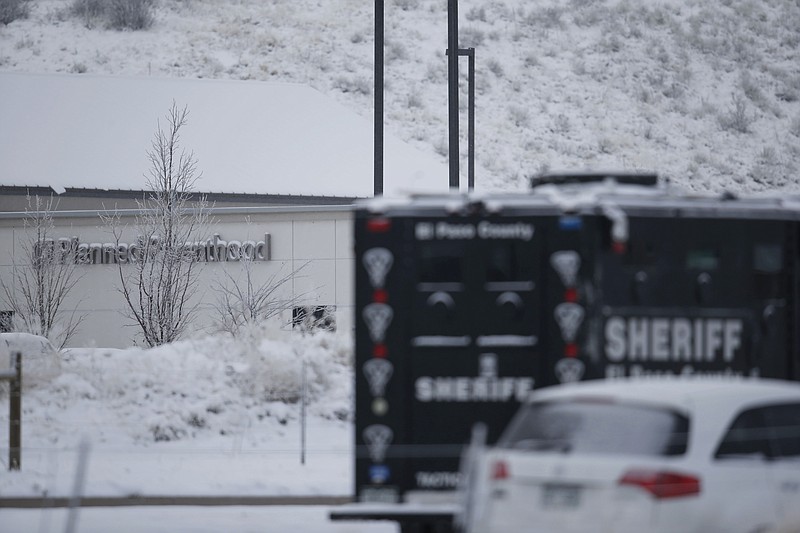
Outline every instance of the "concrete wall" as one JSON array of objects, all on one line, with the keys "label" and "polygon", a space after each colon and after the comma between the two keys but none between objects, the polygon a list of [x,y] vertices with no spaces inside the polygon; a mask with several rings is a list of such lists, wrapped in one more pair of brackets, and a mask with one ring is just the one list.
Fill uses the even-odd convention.
[{"label": "concrete wall", "polygon": [[[271,247],[271,259],[251,262],[256,286],[268,283],[273,276],[281,278],[290,274],[291,280],[280,287],[277,297],[288,299],[296,298],[306,306],[335,306],[337,326],[339,330],[352,328],[354,267],[352,233],[352,212],[347,206],[220,208],[212,210],[212,222],[204,239],[218,235],[221,241],[263,241],[268,233]],[[132,344],[138,333],[130,320],[124,316],[125,304],[119,289],[119,264],[83,264],[76,267],[81,279],[63,306],[64,311],[74,310],[85,318],[79,332],[70,342],[70,346],[126,347]],[[231,278],[243,281],[244,265],[239,261],[201,262],[197,297],[193,302],[198,304],[198,313],[190,328],[192,334],[212,333],[217,313],[217,294],[213,289],[219,282],[232,283]],[[71,211],[56,214],[53,238],[77,238],[80,243],[112,243],[116,240],[95,211]],[[0,217],[0,276],[7,283],[13,282],[12,266],[21,260],[23,243],[31,240],[19,214],[3,213]],[[121,242],[135,242],[137,234],[134,212],[121,212],[120,226],[124,228]],[[291,317],[291,309],[287,309],[281,320],[288,321]],[[0,311],[8,309],[0,294]],[[121,265],[123,272],[132,265]]]}]

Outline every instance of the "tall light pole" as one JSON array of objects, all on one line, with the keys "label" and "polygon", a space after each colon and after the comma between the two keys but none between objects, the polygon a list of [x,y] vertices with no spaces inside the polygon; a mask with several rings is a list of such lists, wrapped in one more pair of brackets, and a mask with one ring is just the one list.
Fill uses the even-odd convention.
[{"label": "tall light pole", "polygon": [[384,150],[383,119],[384,97],[384,0],[375,0],[375,20],[374,83],[374,196],[382,196],[384,187],[383,178],[383,155]]},{"label": "tall light pole", "polygon": [[459,117],[458,76],[458,9],[457,0],[448,0],[448,50],[452,52],[448,54],[448,86],[449,118],[449,188],[459,190]]},{"label": "tall light pole", "polygon": [[[475,144],[474,140],[475,96],[475,48],[458,49],[458,56],[465,56],[469,58],[468,69],[468,165],[468,190],[473,190],[475,182],[474,175],[474,160]],[[460,154],[460,149],[455,151]],[[446,53],[450,55],[450,49]]]},{"label": "tall light pole", "polygon": [[[458,84],[459,80],[458,59],[461,51],[458,47],[458,7],[457,0],[448,0],[448,49],[455,53],[448,53],[448,92],[449,114],[449,187],[456,190],[460,189],[459,176],[459,92]],[[383,153],[384,149],[383,120],[384,94],[384,0],[375,0],[375,39],[374,62],[375,66],[374,123],[374,196],[383,195]],[[470,75],[474,77],[474,48],[470,57]],[[471,132],[470,137],[471,154],[473,141]],[[471,175],[470,188],[475,184]],[[470,133],[473,129],[473,125],[470,121]],[[470,92],[470,102],[474,97]],[[472,160],[470,160],[470,169],[472,169]]]}]

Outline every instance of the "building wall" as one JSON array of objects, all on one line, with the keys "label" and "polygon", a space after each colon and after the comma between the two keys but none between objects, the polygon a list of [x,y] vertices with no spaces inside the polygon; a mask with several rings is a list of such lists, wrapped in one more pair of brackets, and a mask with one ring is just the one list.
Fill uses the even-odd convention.
[{"label": "building wall", "polygon": [[[319,306],[335,306],[337,329],[353,328],[353,271],[352,214],[349,206],[314,206],[310,207],[294,207],[218,208],[211,210],[212,222],[205,238],[217,236],[217,241],[266,241],[265,235],[269,235],[271,253],[269,259],[253,261],[251,265],[256,287],[287,276],[292,278],[280,287],[275,297],[288,300],[296,299],[298,305]],[[86,316],[80,329],[70,342],[70,346],[127,347],[135,341],[138,331],[124,314],[125,302],[119,291],[119,269],[129,269],[131,265],[105,264],[81,264],[77,268],[81,278],[61,309]],[[198,304],[198,312],[190,327],[189,334],[196,335],[213,332],[219,307],[214,287],[221,283],[231,284],[236,280],[243,286],[244,265],[237,261],[211,261],[201,263],[197,295],[193,302]],[[69,211],[55,214],[53,238],[77,238],[80,243],[94,244],[114,243],[114,238],[109,227],[104,225],[97,211]],[[13,265],[21,260],[23,243],[32,241],[19,213],[1,213],[0,218],[0,276],[7,283],[11,282]],[[135,212],[120,211],[119,227],[124,228],[120,242],[136,242]],[[286,324],[291,318],[292,309],[286,309],[281,318]],[[0,312],[8,307],[0,294]]]}]

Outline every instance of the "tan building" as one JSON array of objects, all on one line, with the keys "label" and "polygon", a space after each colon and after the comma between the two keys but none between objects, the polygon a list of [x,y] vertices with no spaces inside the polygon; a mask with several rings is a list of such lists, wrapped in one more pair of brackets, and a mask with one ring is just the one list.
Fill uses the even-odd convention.
[{"label": "tan building", "polygon": [[[281,317],[288,323],[302,309],[330,313],[338,328],[352,328],[353,259],[350,206],[355,198],[372,196],[373,178],[372,123],[306,86],[284,84],[0,73],[0,117],[0,161],[0,276],[7,284],[13,279],[12,270],[21,263],[21,248],[28,238],[24,226],[27,195],[56,198],[58,207],[54,217],[54,245],[73,246],[82,254],[77,269],[81,278],[62,308],[87,317],[70,345],[130,346],[138,332],[124,315],[124,301],[118,290],[120,266],[125,270],[128,251],[137,239],[135,224],[136,200],[142,198],[149,163],[146,154],[156,130],[172,103],[189,109],[189,121],[181,138],[184,148],[193,152],[202,175],[195,188],[213,204],[209,234],[198,238],[198,254],[202,255],[197,298],[199,311],[190,328],[193,332],[213,332],[217,310],[215,284],[240,278],[245,267],[234,251],[248,253],[256,285],[291,274],[291,279],[280,287],[279,297],[293,302]],[[404,189],[443,190],[448,186],[445,162],[389,137],[385,143],[385,190],[389,196]],[[116,211],[125,230],[118,242],[101,220],[100,212]],[[0,316],[9,309],[0,302]]]}]

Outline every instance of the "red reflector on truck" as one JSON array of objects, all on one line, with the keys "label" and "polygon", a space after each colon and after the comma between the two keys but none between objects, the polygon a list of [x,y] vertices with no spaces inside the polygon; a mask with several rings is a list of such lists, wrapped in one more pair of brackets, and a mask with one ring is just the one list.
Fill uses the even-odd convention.
[{"label": "red reflector on truck", "polygon": [[369,232],[374,233],[384,233],[389,231],[391,227],[391,221],[387,218],[375,218],[367,220],[366,224],[366,228]]},{"label": "red reflector on truck", "polygon": [[386,303],[388,300],[388,292],[383,289],[376,289],[373,293],[373,302],[380,303]]},{"label": "red reflector on truck", "polygon": [[656,470],[639,469],[629,471],[620,479],[619,484],[634,486],[644,489],[657,499],[663,499],[695,495],[700,493],[700,479],[690,474]]}]

